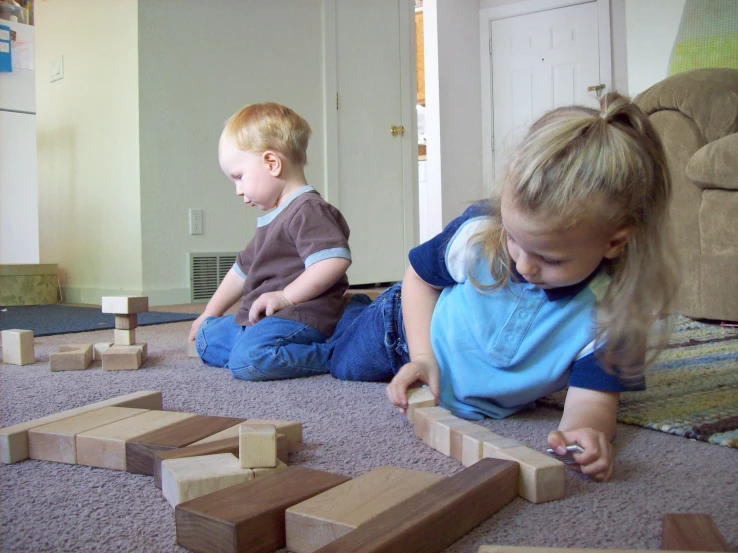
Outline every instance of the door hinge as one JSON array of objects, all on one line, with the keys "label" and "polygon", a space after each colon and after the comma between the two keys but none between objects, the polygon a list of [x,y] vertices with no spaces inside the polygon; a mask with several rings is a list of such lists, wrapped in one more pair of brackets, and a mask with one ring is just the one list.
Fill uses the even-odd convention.
[{"label": "door hinge", "polygon": [[339,108],[339,96],[337,92],[336,94],[336,110],[340,109]]},{"label": "door hinge", "polygon": [[491,54],[493,53],[492,38],[490,38],[489,41],[489,54]]}]

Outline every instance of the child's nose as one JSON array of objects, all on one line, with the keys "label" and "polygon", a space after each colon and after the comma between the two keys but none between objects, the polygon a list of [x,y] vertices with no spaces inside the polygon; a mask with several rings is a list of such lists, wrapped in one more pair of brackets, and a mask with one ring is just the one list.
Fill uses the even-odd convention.
[{"label": "child's nose", "polygon": [[518,271],[522,276],[527,277],[535,276],[538,270],[537,266],[531,258],[531,257],[523,252],[521,252],[516,263],[516,267]]}]

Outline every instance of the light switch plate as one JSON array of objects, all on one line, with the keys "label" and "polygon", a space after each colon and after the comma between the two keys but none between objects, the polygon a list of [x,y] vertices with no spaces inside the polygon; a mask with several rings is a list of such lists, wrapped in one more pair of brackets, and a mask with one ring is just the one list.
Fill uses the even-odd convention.
[{"label": "light switch plate", "polygon": [[50,69],[50,82],[54,82],[63,79],[64,75],[63,56],[61,55],[56,57],[51,60]]}]

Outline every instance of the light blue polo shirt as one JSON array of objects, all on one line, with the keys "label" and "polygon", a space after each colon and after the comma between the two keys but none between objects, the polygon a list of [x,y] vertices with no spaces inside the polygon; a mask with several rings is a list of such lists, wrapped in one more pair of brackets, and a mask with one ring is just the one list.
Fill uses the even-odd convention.
[{"label": "light blue polo shirt", "polygon": [[467,267],[471,264],[473,277],[482,284],[493,284],[488,263],[473,252],[468,240],[485,228],[490,219],[490,203],[478,203],[470,207],[435,238],[411,250],[410,261],[417,274],[429,284],[444,287],[433,313],[431,325],[431,342],[441,373],[440,404],[462,418],[478,420],[484,417],[503,418],[534,405],[535,400],[569,386],[612,392],[643,388],[643,382],[626,386],[615,376],[606,372],[594,355],[595,321],[595,304],[609,286],[609,278],[604,271],[598,271],[577,285],[545,291],[525,281],[516,271],[506,287],[491,293],[479,290],[468,278]]}]

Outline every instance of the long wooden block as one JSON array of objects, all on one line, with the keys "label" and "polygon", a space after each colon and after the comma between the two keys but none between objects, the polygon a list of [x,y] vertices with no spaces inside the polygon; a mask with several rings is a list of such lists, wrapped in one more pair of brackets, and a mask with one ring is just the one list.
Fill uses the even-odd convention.
[{"label": "long wooden block", "polygon": [[29,456],[33,459],[73,464],[77,463],[76,446],[76,435],[124,419],[147,412],[145,409],[121,407],[106,407],[99,409],[28,430]]},{"label": "long wooden block", "polygon": [[414,424],[414,418],[415,410],[419,408],[433,407],[436,405],[435,398],[428,387],[420,387],[407,390],[408,405],[406,412],[407,420],[412,424]]},{"label": "long wooden block", "polygon": [[239,437],[228,438],[197,445],[191,445],[180,448],[154,452],[153,461],[153,469],[154,483],[157,488],[161,488],[161,463],[165,460],[185,458],[200,456],[230,453],[237,456],[239,449]]},{"label": "long wooden block", "polygon": [[35,363],[34,336],[33,331],[21,329],[8,329],[1,332],[2,354],[2,359],[3,363],[19,365],[25,365]]},{"label": "long wooden block", "polygon": [[493,459],[484,459],[474,465],[421,491],[410,499],[389,509],[347,534],[318,550],[319,553],[405,553],[412,551],[427,553],[438,553],[516,498],[519,468],[517,463]]},{"label": "long wooden block", "polygon": [[102,297],[102,302],[101,309],[103,313],[109,313],[117,315],[140,313],[141,312],[148,312],[148,297],[134,297],[115,296],[111,297]]},{"label": "long wooden block", "polygon": [[494,446],[494,442],[484,442],[484,457],[517,461],[520,465],[519,492],[520,496],[533,503],[540,503],[565,498],[565,465],[553,457],[524,446],[517,446],[500,449]]},{"label": "long wooden block", "polygon": [[491,441],[504,438],[503,437],[481,426],[482,430],[465,433],[461,436],[462,444],[461,462],[465,466],[470,466],[483,459],[483,444],[487,441]]},{"label": "long wooden block", "polygon": [[184,502],[245,482],[254,478],[253,470],[241,468],[238,458],[231,453],[218,454],[166,460],[162,464],[162,493],[172,507]]},{"label": "long wooden block", "polygon": [[330,490],[289,508],[285,513],[286,533],[286,548],[294,553],[311,553],[364,524],[384,511],[402,502],[443,479],[440,475],[384,465]]},{"label": "long wooden block", "polygon": [[277,444],[276,429],[274,425],[253,425],[245,423],[240,426],[239,438],[240,442],[239,456],[242,468],[274,468],[277,464]]},{"label": "long wooden block", "polygon": [[[539,547],[517,546],[484,545],[479,547],[476,553],[653,553],[654,550],[638,550],[616,549],[575,548],[555,547]],[[672,551],[669,553],[684,553],[677,551]]]},{"label": "long wooden block", "polygon": [[435,449],[436,443],[436,422],[443,420],[448,420],[457,418],[446,409],[439,407],[428,407],[426,408],[416,408],[414,415],[414,429],[415,435],[423,441],[428,446]]},{"label": "long wooden block", "polygon": [[252,469],[255,478],[261,478],[270,474],[276,471],[283,470],[287,468],[286,464],[278,460],[275,467],[267,468],[256,468]]},{"label": "long wooden block", "polygon": [[661,550],[697,551],[716,551],[725,552],[729,551],[727,543],[708,514],[664,514],[662,524],[662,533]]},{"label": "long wooden block", "polygon": [[186,413],[166,411],[150,411],[111,424],[78,434],[76,438],[77,458],[77,464],[126,471],[126,442],[137,438],[155,430],[166,427],[197,415],[190,413]]},{"label": "long wooden block", "polygon": [[28,433],[30,429],[101,408],[110,406],[129,407],[156,410],[162,409],[162,394],[158,391],[140,391],[129,394],[112,398],[91,404],[75,408],[0,429],[0,463],[11,464],[29,458]]},{"label": "long wooden block", "polygon": [[126,471],[137,474],[154,475],[154,463],[153,456],[156,451],[168,450],[188,446],[194,442],[231,426],[241,420],[236,418],[201,415],[194,415],[168,425],[157,428],[149,432],[128,440],[125,442]]},{"label": "long wooden block", "polygon": [[285,511],[291,506],[348,481],[346,477],[299,466],[292,466],[269,475],[236,485],[178,505],[175,509],[177,544],[198,553],[266,553],[285,547]]},{"label": "long wooden block", "polygon": [[[286,436],[289,446],[289,453],[300,451],[302,448],[302,423],[295,421],[276,420],[254,419],[247,419],[248,424],[269,424],[274,425],[278,433]],[[196,442],[192,445],[198,445],[210,441],[239,436],[239,432],[240,422],[239,424]]]},{"label": "long wooden block", "polygon": [[137,328],[137,316],[136,312],[131,314],[115,314],[115,329],[124,330],[132,330]]},{"label": "long wooden block", "polygon": [[59,346],[58,351],[49,355],[49,363],[51,372],[77,370],[86,370],[91,364],[93,357],[93,344],[68,344]]}]

